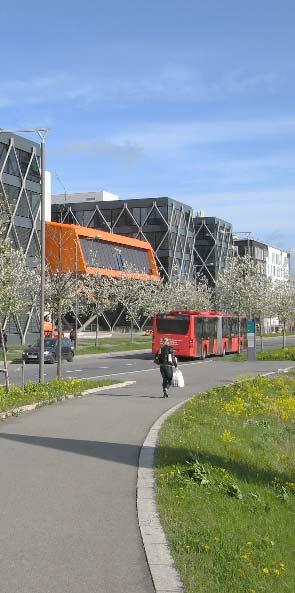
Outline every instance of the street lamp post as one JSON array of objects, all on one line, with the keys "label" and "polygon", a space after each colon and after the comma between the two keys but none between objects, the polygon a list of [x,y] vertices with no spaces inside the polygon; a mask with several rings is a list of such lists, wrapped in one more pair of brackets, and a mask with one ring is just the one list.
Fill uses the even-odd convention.
[{"label": "street lamp post", "polygon": [[34,133],[38,135],[40,140],[40,158],[41,180],[41,214],[40,219],[41,225],[41,253],[40,286],[40,305],[39,309],[40,321],[40,344],[39,367],[39,382],[44,383],[44,323],[45,301],[45,140],[48,130],[47,128],[31,128],[33,129],[7,130],[0,129],[0,133]]}]

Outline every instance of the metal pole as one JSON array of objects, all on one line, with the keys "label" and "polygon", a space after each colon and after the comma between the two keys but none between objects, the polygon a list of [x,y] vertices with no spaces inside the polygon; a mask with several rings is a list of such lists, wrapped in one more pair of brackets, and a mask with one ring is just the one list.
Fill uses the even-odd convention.
[{"label": "metal pole", "polygon": [[39,367],[39,382],[44,384],[44,331],[45,287],[45,138],[42,134],[41,139],[41,268],[40,272],[41,276],[40,281],[40,344]]}]

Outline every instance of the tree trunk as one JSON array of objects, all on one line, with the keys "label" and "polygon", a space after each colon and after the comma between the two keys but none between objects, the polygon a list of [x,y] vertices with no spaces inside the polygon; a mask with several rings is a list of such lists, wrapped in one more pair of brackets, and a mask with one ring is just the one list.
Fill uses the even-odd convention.
[{"label": "tree trunk", "polygon": [[263,330],[262,325],[262,319],[260,316],[259,320],[260,328],[260,350],[262,353],[263,349],[263,335],[262,328]]},{"label": "tree trunk", "polygon": [[96,349],[98,346],[98,338],[99,326],[98,319],[98,315],[97,313],[96,320],[96,330],[95,345]]},{"label": "tree trunk", "polygon": [[58,312],[58,341],[57,362],[57,378],[61,380],[61,371],[62,351],[62,317],[60,309]]},{"label": "tree trunk", "polygon": [[284,320],[283,323],[283,349],[285,349],[286,343],[286,320]]},{"label": "tree trunk", "polygon": [[131,339],[131,343],[133,343],[133,319],[131,319],[130,324],[130,331]]},{"label": "tree trunk", "polygon": [[7,392],[9,391],[9,387],[10,387],[8,370],[7,355],[6,348],[4,342],[3,329],[1,321],[0,324],[0,336],[2,348],[3,358],[4,365],[5,383],[5,387]]},{"label": "tree trunk", "polygon": [[53,339],[54,335],[54,313],[52,310],[51,319],[51,336]]}]

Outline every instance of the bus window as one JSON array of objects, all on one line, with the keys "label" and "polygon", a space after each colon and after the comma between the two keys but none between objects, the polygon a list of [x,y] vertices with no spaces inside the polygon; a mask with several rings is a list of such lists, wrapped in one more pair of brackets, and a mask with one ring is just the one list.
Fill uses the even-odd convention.
[{"label": "bus window", "polygon": [[156,321],[157,329],[159,333],[164,334],[176,334],[187,335],[189,328],[189,316],[170,316],[157,316]]},{"label": "bus window", "polygon": [[195,317],[195,337],[198,339],[202,339],[203,335],[203,319],[198,317]]},{"label": "bus window", "polygon": [[242,318],[240,322],[240,334],[242,335],[246,335],[247,333],[247,322],[246,318]]},{"label": "bus window", "polygon": [[228,318],[224,317],[223,319],[222,317],[222,336],[227,338],[231,336],[231,320]]}]

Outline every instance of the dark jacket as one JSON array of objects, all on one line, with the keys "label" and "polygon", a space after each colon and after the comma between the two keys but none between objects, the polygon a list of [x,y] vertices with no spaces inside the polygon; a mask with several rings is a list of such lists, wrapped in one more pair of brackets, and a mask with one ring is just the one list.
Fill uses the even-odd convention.
[{"label": "dark jacket", "polygon": [[158,364],[163,365],[173,366],[177,367],[177,362],[172,348],[168,345],[165,345],[161,347],[157,356],[158,356]]}]

